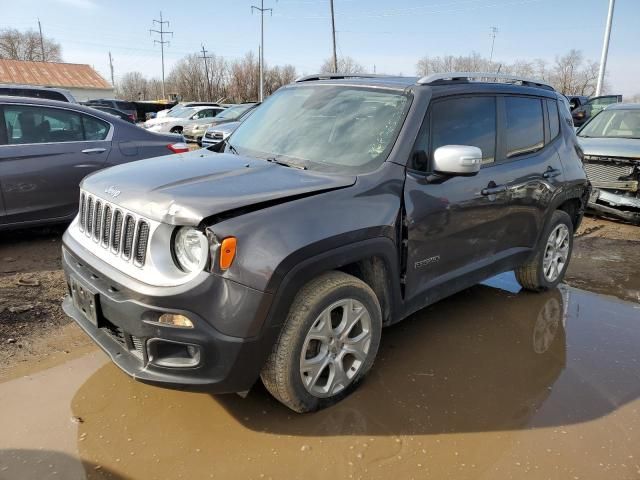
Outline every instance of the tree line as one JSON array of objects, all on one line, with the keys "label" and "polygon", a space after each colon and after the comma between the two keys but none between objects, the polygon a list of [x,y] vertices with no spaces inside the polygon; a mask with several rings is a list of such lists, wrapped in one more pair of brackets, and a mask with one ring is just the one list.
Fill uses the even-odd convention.
[{"label": "tree line", "polygon": [[[229,61],[220,56],[212,55],[206,60],[195,54],[184,56],[170,71],[165,80],[165,95],[182,100],[199,101],[215,101],[239,103],[259,100],[259,57],[250,51],[239,60]],[[161,98],[161,81],[156,78],[147,79],[141,72],[129,72],[124,74],[116,84],[116,95],[120,98],[130,100],[152,100]],[[292,65],[274,66],[265,65],[265,85],[264,89],[265,95],[270,95],[283,85],[293,82],[297,76],[296,69]]]}]

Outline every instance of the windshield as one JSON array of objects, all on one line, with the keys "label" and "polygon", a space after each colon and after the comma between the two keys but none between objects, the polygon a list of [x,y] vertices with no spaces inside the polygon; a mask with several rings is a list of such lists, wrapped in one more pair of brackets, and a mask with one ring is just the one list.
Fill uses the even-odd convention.
[{"label": "windshield", "polygon": [[217,119],[223,119],[230,120],[238,118],[245,111],[253,106],[251,103],[246,105],[239,105],[230,107],[223,111],[218,115],[217,114]]},{"label": "windshield", "polygon": [[617,109],[612,110],[607,110],[603,111],[596,116],[579,131],[578,136],[583,137],[622,138],[631,138],[640,139],[640,109],[631,109],[627,110]]},{"label": "windshield", "polygon": [[403,93],[389,90],[342,86],[307,86],[282,89],[274,95],[245,120],[230,138],[231,148],[243,154],[267,159],[273,158],[317,170],[356,173],[362,173],[376,169],[387,157],[403,121],[409,104],[409,97]]},{"label": "windshield", "polygon": [[171,114],[171,117],[178,118],[187,118],[194,114],[197,110],[196,108],[188,107],[187,107]]}]

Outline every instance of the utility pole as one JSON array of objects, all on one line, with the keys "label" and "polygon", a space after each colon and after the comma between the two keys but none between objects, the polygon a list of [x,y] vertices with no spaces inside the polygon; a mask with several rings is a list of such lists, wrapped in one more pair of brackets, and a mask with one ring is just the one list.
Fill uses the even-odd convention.
[{"label": "utility pole", "polygon": [[260,61],[260,102],[262,102],[264,97],[264,14],[267,10],[272,16],[273,12],[273,8],[264,8],[264,0],[261,0],[261,7],[251,6],[252,14],[254,10],[261,12],[261,36]]},{"label": "utility pole", "polygon": [[490,35],[492,39],[491,48],[490,59],[490,63],[492,62],[494,50],[495,40],[496,36],[498,32],[499,31],[497,27],[493,26],[490,29]]},{"label": "utility pole", "polygon": [[205,67],[205,71],[207,82],[207,100],[210,101],[212,100],[211,85],[209,74],[208,67],[207,59],[210,59],[212,57],[205,55],[208,53],[203,44],[201,45],[203,50],[201,50],[204,63]]},{"label": "utility pole", "polygon": [[38,22],[40,38],[41,53],[42,57],[42,62],[44,62],[46,61],[45,56],[44,45],[43,41],[43,37],[41,25],[39,18],[38,17]]},{"label": "utility pole", "polygon": [[115,88],[114,73],[113,61],[112,56],[110,50],[109,52],[109,61],[111,78],[112,86],[114,86]]},{"label": "utility pole", "polygon": [[611,31],[613,15],[614,12],[615,0],[610,0],[609,5],[607,21],[601,58],[598,78],[596,90],[595,95],[597,96],[601,95],[601,93],[603,86],[606,68]]},{"label": "utility pole", "polygon": [[331,19],[332,27],[332,31],[333,53],[333,73],[338,73],[338,64],[337,55],[336,38],[335,21],[334,4],[334,0],[330,0]]},{"label": "utility pole", "polygon": [[163,21],[162,12],[160,12],[160,20],[153,19],[153,26],[158,23],[159,27],[159,30],[154,29],[150,29],[150,34],[156,33],[160,35],[160,40],[154,39],[154,45],[159,43],[161,47],[162,69],[162,95],[163,99],[166,99],[165,92],[165,80],[164,57],[164,45],[170,42],[164,40],[165,35],[171,35],[173,38],[173,32],[164,30],[164,25],[170,26],[168,21]]}]

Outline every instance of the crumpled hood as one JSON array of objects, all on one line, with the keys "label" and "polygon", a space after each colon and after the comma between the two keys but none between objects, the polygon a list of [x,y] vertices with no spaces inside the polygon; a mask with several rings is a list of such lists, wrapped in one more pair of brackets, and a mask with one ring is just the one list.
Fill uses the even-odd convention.
[{"label": "crumpled hood", "polygon": [[333,175],[297,169],[270,163],[264,160],[230,154],[219,154],[203,149],[183,154],[163,156],[115,166],[87,176],[81,183],[81,188],[102,198],[153,220],[176,225],[197,225],[206,217],[258,203],[317,192],[351,186],[355,183],[357,177],[350,175]]},{"label": "crumpled hood", "polygon": [[620,157],[640,160],[640,140],[636,139],[614,138],[587,138],[578,136],[578,140],[586,156],[587,155],[597,156]]}]

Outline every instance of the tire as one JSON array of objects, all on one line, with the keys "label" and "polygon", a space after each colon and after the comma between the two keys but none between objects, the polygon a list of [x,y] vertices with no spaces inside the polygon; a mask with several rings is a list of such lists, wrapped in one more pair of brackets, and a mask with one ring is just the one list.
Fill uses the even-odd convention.
[{"label": "tire", "polygon": [[183,130],[183,128],[181,127],[175,127],[170,130],[170,133],[179,134],[181,134]]},{"label": "tire", "polygon": [[[515,270],[516,277],[521,286],[527,290],[539,292],[556,287],[563,279],[572,254],[574,232],[572,220],[568,214],[561,210],[555,210],[542,236],[535,255],[526,263],[522,265]],[[554,241],[559,242],[558,232],[568,235],[561,246],[555,248],[550,244],[552,235],[556,237]],[[551,272],[548,261],[551,257]],[[557,255],[559,256],[557,261],[552,260]]]},{"label": "tire", "polygon": [[357,278],[342,272],[332,271],[321,275],[304,286],[295,297],[282,330],[261,373],[262,382],[274,397],[289,408],[300,413],[315,411],[335,404],[353,391],[372,366],[380,343],[382,320],[380,305],[372,289],[365,283]]}]

